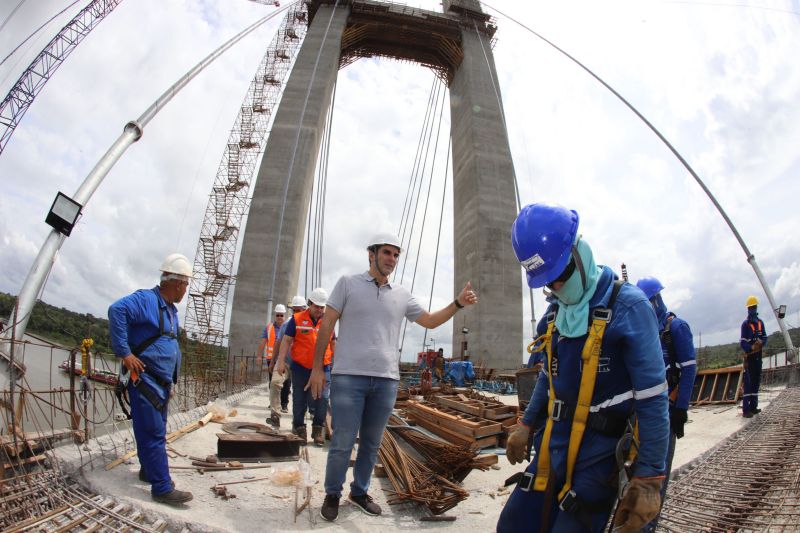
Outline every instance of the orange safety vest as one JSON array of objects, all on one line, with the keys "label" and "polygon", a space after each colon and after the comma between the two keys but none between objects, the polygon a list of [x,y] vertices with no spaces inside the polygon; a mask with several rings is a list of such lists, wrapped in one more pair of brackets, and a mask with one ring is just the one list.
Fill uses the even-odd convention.
[{"label": "orange safety vest", "polygon": [[[292,361],[304,367],[309,369],[313,368],[314,353],[321,320],[317,321],[316,326],[312,320],[308,309],[299,313],[294,314],[293,318],[295,322],[295,335],[291,350]],[[328,365],[332,363],[333,351],[329,340],[324,357],[324,365]]]},{"label": "orange safety vest", "polygon": [[265,354],[265,361],[267,362],[271,361],[273,354],[276,335],[275,330],[274,322],[270,322],[267,328],[267,344]]}]

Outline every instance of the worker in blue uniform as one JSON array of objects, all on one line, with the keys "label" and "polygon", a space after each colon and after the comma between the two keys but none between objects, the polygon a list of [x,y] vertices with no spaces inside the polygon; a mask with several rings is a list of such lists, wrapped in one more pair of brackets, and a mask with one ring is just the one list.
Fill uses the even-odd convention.
[{"label": "worker in blue uniform", "polygon": [[[655,311],[658,320],[661,343],[668,387],[670,428],[670,438],[666,464],[666,478],[661,491],[662,501],[666,491],[677,439],[684,438],[684,426],[688,420],[688,408],[694,384],[697,369],[696,356],[691,329],[686,322],[668,310],[661,294],[664,289],[663,285],[656,277],[645,277],[637,281],[637,285],[649,300]],[[656,531],[657,518],[645,527],[643,531]]]},{"label": "worker in blue uniform", "polygon": [[[529,404],[519,424],[508,440],[507,457],[512,464],[523,461],[534,422],[543,410],[548,418],[533,440],[537,455],[519,479],[497,523],[497,533],[553,531],[563,532],[602,531],[619,499],[614,520],[615,532],[634,533],[659,514],[669,432],[666,384],[655,313],[640,289],[617,280],[610,268],[596,265],[589,244],[578,235],[579,213],[557,205],[533,204],[523,208],[512,227],[512,245],[532,288],[546,287],[555,298],[542,319],[548,325],[541,344],[548,354]],[[638,453],[629,472],[624,465],[636,449]]]},{"label": "worker in blue uniform", "polygon": [[167,406],[177,380],[181,357],[178,341],[179,324],[176,304],[180,302],[185,294],[192,271],[189,261],[182,254],[170,254],[161,266],[160,284],[154,288],[139,290],[114,302],[108,309],[109,326],[112,348],[129,375],[127,386],[130,403],[133,429],[141,468],[138,478],[151,484],[151,494],[154,501],[170,505],[180,505],[192,499],[191,492],[176,489],[169,473],[166,444]]},{"label": "worker in blue uniform", "polygon": [[744,390],[742,406],[744,418],[750,418],[762,411],[758,407],[758,396],[760,384],[762,365],[763,348],[767,343],[768,339],[763,321],[758,316],[758,299],[754,296],[749,296],[746,302],[748,317],[741,325],[741,333],[740,346],[744,353],[743,365],[744,369]]}]

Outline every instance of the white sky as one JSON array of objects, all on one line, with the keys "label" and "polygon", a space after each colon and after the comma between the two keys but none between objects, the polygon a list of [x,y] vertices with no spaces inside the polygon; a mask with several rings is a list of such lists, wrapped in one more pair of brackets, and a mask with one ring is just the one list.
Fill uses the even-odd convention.
[{"label": "white sky", "polygon": [[[495,0],[489,4],[526,24],[583,62],[639,109],[677,148],[716,195],[759,262],[779,302],[789,305],[788,323],[800,326],[800,212],[798,205],[800,162],[800,7],[797,2],[530,2]],[[605,88],[552,48],[501,15],[497,16],[499,28],[494,52],[522,202],[554,201],[579,211],[582,235],[593,247],[597,261],[617,269],[624,260],[632,279],[654,274],[667,286],[663,297],[670,308],[688,321],[703,345],[737,341],[747,295],[757,294],[769,332],[778,328],[750,265],[725,223],[685,169],[649,129]],[[57,190],[72,195],[128,121],[136,118],[170,85],[228,38],[275,8],[243,0],[129,0],[121,3],[71,54],[35,100],[0,158],[0,290],[16,295],[49,228],[43,221]],[[154,285],[161,259],[176,250],[193,259],[206,202],[228,135],[253,74],[278,25],[259,28],[198,77],[153,120],[91,199],[79,224],[64,245],[41,298],[51,304],[104,317],[109,302],[135,289]],[[340,274],[366,269],[364,242],[375,229],[397,230],[433,75],[423,67],[383,60],[361,60],[340,72],[334,116],[326,217],[323,285],[330,290]],[[25,2],[0,32],[0,58],[68,2],[38,0]],[[0,66],[0,90],[4,96],[37,53],[87,1],[82,1]],[[428,305],[442,180],[439,171],[433,194],[414,293]],[[452,300],[452,211],[449,187],[432,307],[439,307]],[[412,326],[406,339],[405,358],[422,348],[422,329]],[[450,354],[450,324],[428,334]],[[4,22],[18,1],[0,1],[0,19]],[[415,1],[408,5],[440,10],[437,1]],[[523,310],[529,337],[530,307],[526,301]],[[534,299],[538,315],[544,306],[538,291]],[[409,266],[404,284],[411,287]]]}]

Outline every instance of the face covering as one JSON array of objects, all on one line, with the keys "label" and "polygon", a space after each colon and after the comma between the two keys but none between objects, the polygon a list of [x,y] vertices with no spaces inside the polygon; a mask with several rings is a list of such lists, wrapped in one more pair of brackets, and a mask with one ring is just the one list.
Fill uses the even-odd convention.
[{"label": "face covering", "polygon": [[554,290],[553,294],[559,299],[559,309],[556,319],[556,326],[560,335],[571,338],[576,338],[584,335],[588,332],[589,322],[589,302],[594,294],[602,269],[595,264],[592,251],[585,241],[579,238],[576,244],[577,252],[580,257],[586,280],[586,284],[584,287],[580,264],[576,266],[575,271],[559,290]]},{"label": "face covering", "polygon": [[650,301],[655,311],[659,324],[663,327],[666,321],[668,310],[662,298],[660,292],[653,297]]},{"label": "face covering", "polygon": [[758,318],[757,307],[753,306],[753,307],[748,308],[748,320],[752,322],[755,322]]}]

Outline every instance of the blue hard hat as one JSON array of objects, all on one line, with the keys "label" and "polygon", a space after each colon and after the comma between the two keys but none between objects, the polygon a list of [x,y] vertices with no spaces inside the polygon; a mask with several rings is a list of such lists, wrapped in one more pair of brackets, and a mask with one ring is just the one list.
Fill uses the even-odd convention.
[{"label": "blue hard hat", "polygon": [[572,247],[576,237],[579,223],[579,216],[577,212],[557,205],[541,203],[526,205],[520,212],[512,226],[511,233],[512,244],[517,258],[526,271],[528,285],[532,288],[542,287],[557,278],[565,269],[570,259]]},{"label": "blue hard hat", "polygon": [[643,277],[637,281],[636,286],[644,292],[648,300],[660,292],[665,288],[662,284],[657,278],[653,277]]}]

